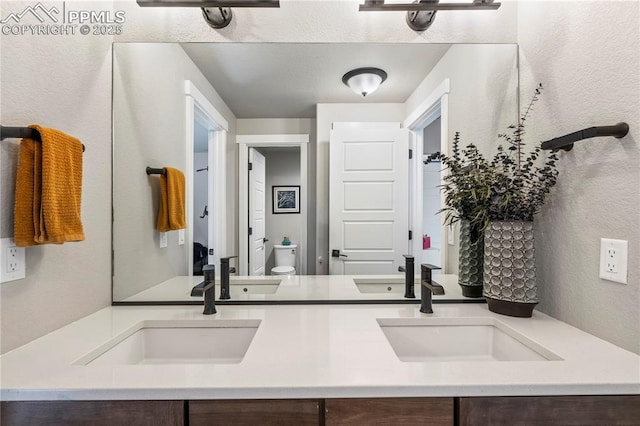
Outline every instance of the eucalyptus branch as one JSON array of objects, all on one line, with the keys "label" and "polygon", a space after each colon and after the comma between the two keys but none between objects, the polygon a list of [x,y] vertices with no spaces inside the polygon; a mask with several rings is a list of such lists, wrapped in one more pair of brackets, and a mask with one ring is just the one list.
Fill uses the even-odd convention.
[{"label": "eucalyptus branch", "polygon": [[521,117],[519,123],[508,127],[510,133],[498,134],[498,138],[504,141],[507,148],[500,144],[491,160],[487,161],[474,144],[468,144],[465,149],[460,149],[461,135],[456,131],[452,145],[452,155],[448,156],[438,153],[430,155],[424,163],[439,159],[449,173],[445,175],[441,189],[445,195],[446,206],[439,212],[445,214],[445,224],[450,225],[460,220],[469,220],[473,234],[478,235],[486,229],[491,220],[516,220],[531,221],[536,213],[540,211],[546,196],[557,181],[556,163],[558,159],[556,153],[544,154],[539,145],[525,156],[524,149],[524,139],[526,124],[542,91],[542,83],[535,88],[533,96]]}]

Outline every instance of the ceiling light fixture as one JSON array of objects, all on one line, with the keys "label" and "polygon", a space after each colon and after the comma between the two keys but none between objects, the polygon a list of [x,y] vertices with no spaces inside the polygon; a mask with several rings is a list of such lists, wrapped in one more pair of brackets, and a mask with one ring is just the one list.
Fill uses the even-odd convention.
[{"label": "ceiling light fixture", "polygon": [[385,81],[387,77],[387,73],[383,69],[369,67],[365,67],[352,70],[346,73],[342,78],[343,83],[352,89],[356,93],[364,97],[378,89],[381,83]]},{"label": "ceiling light fixture", "polygon": [[406,4],[401,4],[395,3],[386,5],[385,0],[365,0],[364,4],[359,4],[359,11],[407,11],[406,21],[410,28],[416,31],[424,31],[432,24],[437,11],[445,11],[450,10],[454,11],[463,10],[497,10],[501,5],[501,3],[495,3],[494,0],[473,0],[469,3],[440,3],[439,0],[416,0],[412,3]]},{"label": "ceiling light fixture", "polygon": [[230,8],[269,8],[280,8],[279,0],[137,0],[138,5],[142,7],[201,7],[204,21],[212,28],[219,29],[228,26],[232,19],[233,15]]}]

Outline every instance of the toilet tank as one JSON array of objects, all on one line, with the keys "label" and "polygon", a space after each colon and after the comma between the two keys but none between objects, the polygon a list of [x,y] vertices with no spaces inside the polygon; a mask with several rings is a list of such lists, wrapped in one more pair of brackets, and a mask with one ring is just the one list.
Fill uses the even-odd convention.
[{"label": "toilet tank", "polygon": [[274,245],[275,259],[275,266],[287,266],[296,267],[296,253],[297,245],[292,244],[287,246],[281,245]]}]

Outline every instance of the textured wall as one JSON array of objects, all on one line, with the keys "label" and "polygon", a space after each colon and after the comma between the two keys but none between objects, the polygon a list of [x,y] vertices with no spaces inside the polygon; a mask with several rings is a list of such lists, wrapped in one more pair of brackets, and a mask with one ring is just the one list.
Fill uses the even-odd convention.
[{"label": "textured wall", "polygon": [[178,231],[168,232],[168,247],[159,249],[159,234],[155,229],[159,199],[159,176],[148,176],[144,173],[145,167],[173,167],[186,172],[186,154],[184,136],[186,131],[184,82],[189,79],[229,123],[229,138],[234,139],[235,117],[210,84],[177,43],[120,43],[114,46],[114,151],[113,205],[114,209],[113,237],[114,241],[114,300],[121,300],[178,275],[185,275],[187,271],[186,258],[189,247],[178,244]]},{"label": "textured wall", "polygon": [[[0,284],[1,336],[1,351],[5,352],[110,304],[111,298],[111,126],[111,37],[94,36],[1,36],[0,95],[2,125],[22,126],[34,123],[57,128],[80,139],[86,147],[83,160],[82,216],[86,240],[82,242],[26,248],[26,279]],[[4,140],[2,144],[1,165],[2,172],[1,237],[13,236],[13,190],[18,140]],[[34,2],[3,2],[0,13],[3,17],[9,11],[20,11]],[[74,6],[110,10],[111,3],[86,3],[74,2]]]},{"label": "textured wall", "polygon": [[[640,158],[638,145],[640,137],[640,14],[638,1],[606,2],[519,2],[518,26],[521,61],[521,98],[524,105],[538,81],[546,87],[529,123],[527,138],[530,144],[596,125],[611,125],[624,120],[632,127],[629,135],[620,140],[611,137],[586,140],[578,143],[570,153],[560,153],[560,181],[536,221],[536,237],[538,276],[541,301],[539,309],[555,317],[634,352],[640,353],[640,237]],[[629,240],[629,284],[625,285],[598,279],[600,237]]]}]

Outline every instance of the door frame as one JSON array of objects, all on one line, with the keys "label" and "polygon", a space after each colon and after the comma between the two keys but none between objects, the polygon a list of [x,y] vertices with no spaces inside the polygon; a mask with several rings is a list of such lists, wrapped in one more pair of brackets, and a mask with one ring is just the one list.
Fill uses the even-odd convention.
[{"label": "door frame", "polygon": [[298,244],[298,253],[300,264],[299,274],[304,275],[307,270],[307,243],[308,199],[308,152],[309,134],[255,134],[253,135],[237,135],[236,139],[239,149],[239,184],[238,191],[239,195],[238,224],[239,245],[238,258],[239,275],[244,276],[248,275],[248,257],[249,253],[248,234],[248,216],[249,206],[247,194],[249,190],[248,173],[248,156],[249,148],[274,147],[300,147],[300,180],[301,184],[300,199],[301,228],[300,230],[301,240]]},{"label": "door frame", "polygon": [[186,222],[187,226],[185,242],[187,253],[188,275],[192,275],[193,267],[193,220],[194,208],[193,185],[194,161],[193,162],[195,125],[196,121],[204,125],[208,132],[208,162],[210,169],[208,175],[208,249],[214,248],[213,255],[208,255],[208,263],[218,264],[220,258],[227,248],[226,231],[226,170],[226,148],[227,134],[229,126],[227,121],[222,115],[190,80],[185,80],[185,91],[186,119],[185,123],[186,167],[185,173],[186,187]]},{"label": "door frame", "polygon": [[[410,170],[409,186],[410,214],[409,222],[414,236],[411,247],[414,256],[421,252],[422,248],[423,222],[422,196],[423,192],[423,169],[421,165],[423,158],[423,129],[439,117],[441,118],[441,131],[440,135],[441,143],[440,151],[447,156],[449,152],[448,140],[450,79],[446,78],[413,110],[409,113],[402,126],[410,130],[410,147],[413,151],[413,155]],[[441,219],[441,235],[442,239],[441,256],[441,267],[445,270],[448,258],[447,251],[450,239],[448,234],[455,232],[452,228],[445,225],[444,215],[440,215]],[[445,199],[441,196],[441,208],[445,208]],[[444,183],[443,178],[446,171],[441,174],[441,184]]]}]

